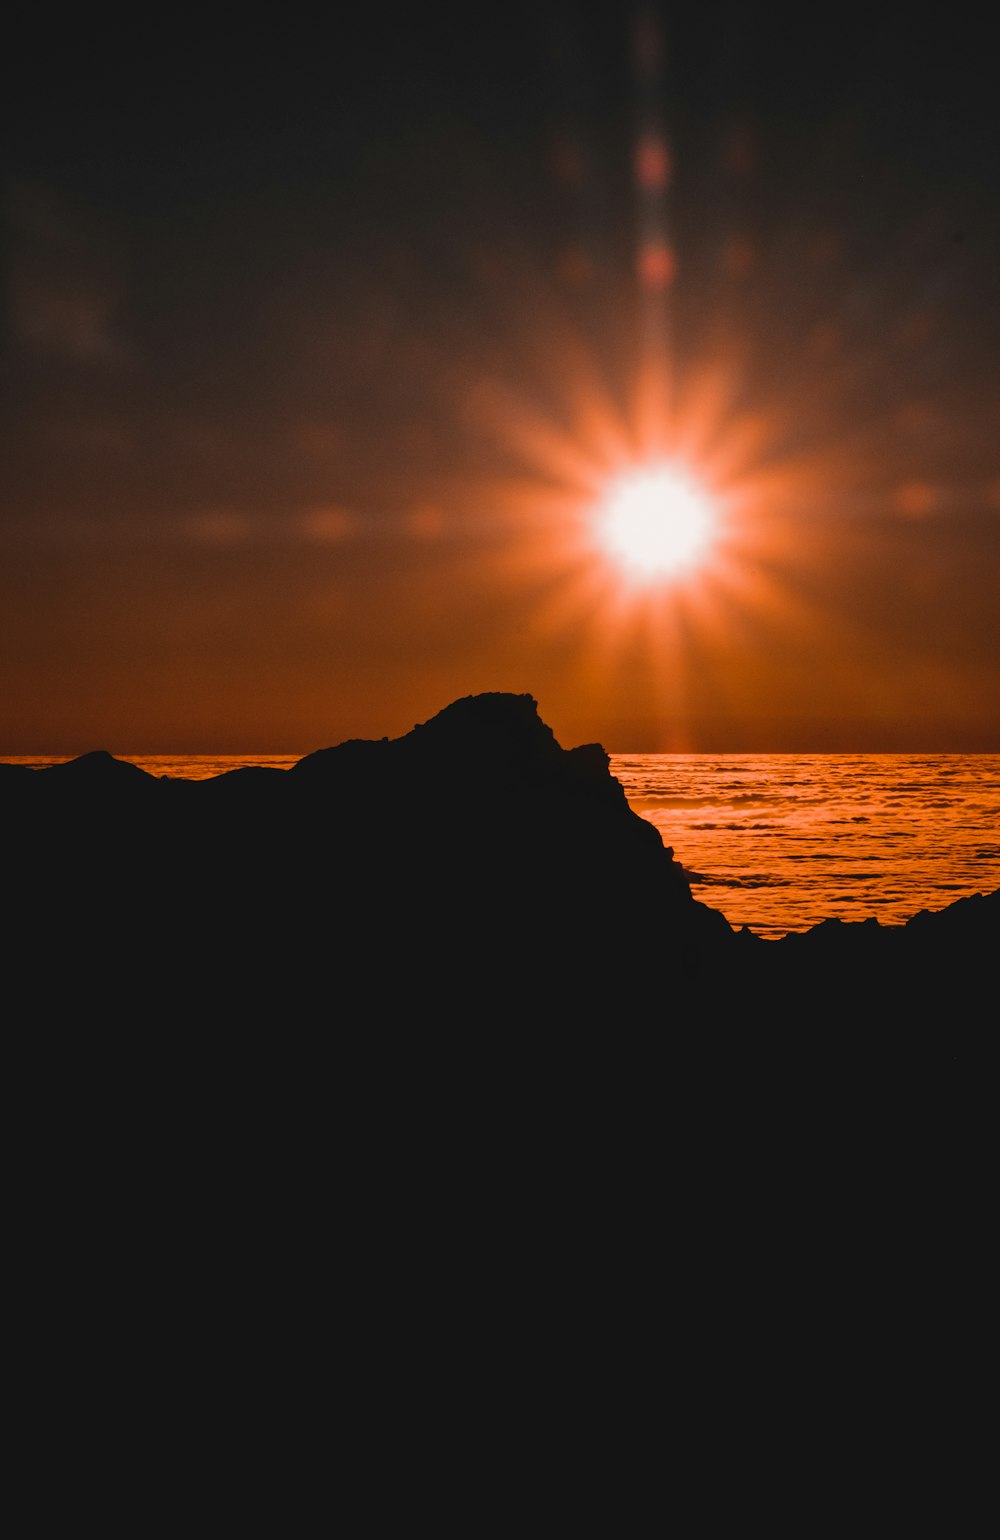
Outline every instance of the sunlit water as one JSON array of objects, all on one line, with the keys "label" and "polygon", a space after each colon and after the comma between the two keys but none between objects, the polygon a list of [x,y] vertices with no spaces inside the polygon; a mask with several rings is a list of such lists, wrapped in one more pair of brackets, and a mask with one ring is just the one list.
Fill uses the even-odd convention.
[{"label": "sunlit water", "polygon": [[852,922],[876,916],[882,924],[902,924],[921,909],[939,910],[959,897],[1000,888],[1000,755],[654,755],[612,757],[612,766],[634,810],[654,824],[691,876],[694,895],[722,911],[733,926],[747,925],[760,936],[776,936],[833,918]]},{"label": "sunlit water", "polygon": [[[634,810],[653,824],[690,875],[695,896],[721,911],[734,927],[747,925],[759,936],[774,937],[833,918],[851,921],[876,916],[882,924],[902,924],[922,909],[939,910],[959,897],[1000,888],[1000,755],[785,755],[611,755],[611,767]],[[290,768],[301,756],[123,756],[152,774],[203,780],[245,764]],[[41,765],[53,758],[21,758],[18,762]]]}]

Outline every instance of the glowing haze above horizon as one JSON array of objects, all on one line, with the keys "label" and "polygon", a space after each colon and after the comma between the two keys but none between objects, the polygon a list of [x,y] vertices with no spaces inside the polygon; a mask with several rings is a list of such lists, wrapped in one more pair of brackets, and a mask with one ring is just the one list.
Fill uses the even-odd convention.
[{"label": "glowing haze above horizon", "polygon": [[794,7],[543,4],[493,10],[380,6],[317,17],[302,7],[250,22],[207,8],[191,30],[165,12],[128,19],[90,10],[58,25],[24,12],[10,26],[19,75],[6,106],[0,497],[0,753],[298,753],[353,737],[398,736],[461,696],[493,689],[530,693],[563,745],[599,740],[611,751],[1000,751],[1000,121],[985,20],[848,6],[817,19]]}]

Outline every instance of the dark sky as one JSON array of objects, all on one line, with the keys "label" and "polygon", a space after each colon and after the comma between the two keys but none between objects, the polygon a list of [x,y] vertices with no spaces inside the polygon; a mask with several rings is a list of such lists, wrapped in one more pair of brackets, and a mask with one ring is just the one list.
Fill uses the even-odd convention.
[{"label": "dark sky", "polygon": [[[1000,749],[1000,128],[992,31],[974,8],[540,5],[368,7],[355,14],[290,7],[254,21],[204,8],[129,17],[82,8],[66,21],[26,7],[9,24],[3,152],[3,458],[0,470],[0,752],[301,751],[353,735],[397,735],[459,695],[482,689],[530,690],[563,743],[599,738],[610,749]],[[688,582],[630,599],[584,536],[600,481],[655,444],[687,447],[731,512],[715,561]]]}]

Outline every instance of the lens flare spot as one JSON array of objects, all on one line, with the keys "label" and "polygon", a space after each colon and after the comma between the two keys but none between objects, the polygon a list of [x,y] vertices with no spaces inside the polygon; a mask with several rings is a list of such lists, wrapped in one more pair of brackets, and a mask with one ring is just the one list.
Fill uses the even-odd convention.
[{"label": "lens flare spot", "polygon": [[666,242],[654,240],[644,243],[638,253],[637,260],[638,276],[641,284],[646,290],[659,291],[665,289],[673,282],[677,272],[677,258],[672,248]]},{"label": "lens flare spot", "polygon": [[704,556],[712,535],[715,521],[713,506],[706,492],[684,472],[670,466],[656,466],[632,472],[614,483],[599,510],[597,524],[599,539],[605,550],[631,575],[645,581],[675,575],[692,567]]},{"label": "lens flare spot", "polygon": [[672,167],[670,153],[665,141],[657,133],[647,133],[638,142],[635,152],[635,173],[638,184],[644,189],[651,191],[661,190],[666,187],[670,179]]}]

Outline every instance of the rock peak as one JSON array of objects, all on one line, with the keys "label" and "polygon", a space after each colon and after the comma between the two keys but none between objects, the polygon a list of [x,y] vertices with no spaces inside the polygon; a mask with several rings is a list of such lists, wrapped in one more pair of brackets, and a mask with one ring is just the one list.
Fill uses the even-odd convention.
[{"label": "rock peak", "polygon": [[562,752],[552,730],[539,716],[537,700],[531,695],[500,692],[486,692],[457,699],[425,722],[417,724],[408,738],[414,748],[423,748],[431,743],[442,748],[452,743],[466,758],[499,753],[505,758],[522,753],[553,755]]}]

